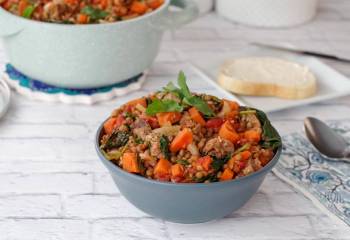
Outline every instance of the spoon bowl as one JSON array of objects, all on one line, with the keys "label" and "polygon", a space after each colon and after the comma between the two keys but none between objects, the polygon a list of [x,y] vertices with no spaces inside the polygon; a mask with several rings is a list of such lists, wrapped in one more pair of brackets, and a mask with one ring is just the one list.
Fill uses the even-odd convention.
[{"label": "spoon bowl", "polygon": [[350,147],[343,137],[341,136],[319,119],[311,117],[307,117],[304,121],[304,126],[306,135],[309,140],[319,152],[328,157],[333,158],[350,158]]}]

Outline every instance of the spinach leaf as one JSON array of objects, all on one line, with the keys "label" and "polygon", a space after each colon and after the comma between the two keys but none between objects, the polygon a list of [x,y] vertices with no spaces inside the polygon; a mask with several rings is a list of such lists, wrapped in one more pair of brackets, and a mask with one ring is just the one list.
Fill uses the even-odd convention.
[{"label": "spinach leaf", "polygon": [[108,138],[106,142],[102,147],[105,150],[116,148],[119,148],[125,145],[126,145],[129,140],[129,136],[130,136],[128,132],[116,131],[118,132],[113,132],[109,138]]},{"label": "spinach leaf", "polygon": [[109,13],[100,9],[96,8],[94,8],[91,6],[85,6],[81,11],[81,13],[88,15],[92,21],[96,21],[100,19],[102,19],[108,16]]},{"label": "spinach leaf", "polygon": [[212,165],[212,167],[216,173],[217,172],[220,171],[223,166],[223,165],[227,163],[231,157],[231,155],[229,154],[222,158],[219,158],[215,156],[211,156],[213,160]]},{"label": "spinach leaf", "polygon": [[183,106],[180,105],[180,104],[173,100],[164,100],[154,99],[152,103],[147,106],[146,110],[146,114],[151,116],[157,114],[155,113],[170,112],[182,112],[183,110]]},{"label": "spinach leaf", "polygon": [[275,128],[271,125],[271,123],[268,119],[265,113],[259,110],[255,109],[256,110],[256,114],[258,118],[262,125],[262,140],[261,145],[265,148],[271,148],[274,150],[279,147],[280,147],[282,143],[279,135]]},{"label": "spinach leaf", "polygon": [[208,180],[210,182],[216,182],[220,180],[217,177],[217,173],[215,172],[216,173],[209,174],[206,176],[204,176],[200,178],[194,178],[194,181],[197,183],[202,183]]},{"label": "spinach leaf", "polygon": [[165,158],[169,160],[170,158],[169,145],[169,141],[167,137],[163,135],[162,137],[161,135],[160,142],[160,148]]}]

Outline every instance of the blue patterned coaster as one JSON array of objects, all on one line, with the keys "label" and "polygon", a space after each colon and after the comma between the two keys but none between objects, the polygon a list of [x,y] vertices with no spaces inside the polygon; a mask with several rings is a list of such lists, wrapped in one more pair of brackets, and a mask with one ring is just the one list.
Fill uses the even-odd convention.
[{"label": "blue patterned coaster", "polygon": [[10,64],[6,64],[5,74],[5,79],[9,85],[20,93],[34,99],[48,101],[58,101],[68,103],[84,103],[89,104],[104,100],[108,100],[116,96],[123,95],[140,88],[142,83],[144,80],[144,73],[141,73],[136,76],[119,83],[99,88],[80,89],[62,88],[47,84],[35,79],[28,77],[17,70]]},{"label": "blue patterned coaster", "polygon": [[[350,225],[350,163],[340,160],[336,160],[328,158],[320,154],[309,142],[303,133],[294,133],[283,137],[284,151],[282,156],[274,171],[278,176],[301,191],[317,205],[327,213],[336,216],[349,225]],[[334,129],[344,136],[344,137],[350,144],[350,122],[332,122],[328,124]]]}]

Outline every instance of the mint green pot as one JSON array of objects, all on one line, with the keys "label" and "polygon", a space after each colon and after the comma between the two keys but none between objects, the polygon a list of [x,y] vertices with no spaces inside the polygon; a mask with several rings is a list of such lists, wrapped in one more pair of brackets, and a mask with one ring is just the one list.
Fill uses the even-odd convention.
[{"label": "mint green pot", "polygon": [[[72,88],[89,88],[110,85],[122,81],[137,75],[151,66],[158,52],[163,32],[168,29],[173,29],[189,22],[197,17],[198,11],[196,4],[190,0],[166,0],[163,6],[153,12],[137,18],[120,22],[101,24],[79,25],[71,25],[48,23],[30,20],[16,16],[0,8],[0,36],[3,40],[5,50],[11,64],[20,71],[28,76],[56,86]],[[183,11],[171,12],[169,6],[181,7]]]}]

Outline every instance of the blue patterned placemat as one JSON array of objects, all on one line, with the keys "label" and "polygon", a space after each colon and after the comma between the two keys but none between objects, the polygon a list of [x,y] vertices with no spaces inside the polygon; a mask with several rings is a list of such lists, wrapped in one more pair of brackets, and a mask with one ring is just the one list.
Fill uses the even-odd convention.
[{"label": "blue patterned placemat", "polygon": [[6,68],[5,71],[11,79],[19,82],[20,86],[30,89],[32,91],[37,91],[44,92],[50,94],[64,93],[64,94],[73,96],[76,95],[92,95],[98,93],[103,93],[108,92],[115,88],[124,88],[129,85],[138,81],[143,74],[142,73],[136,76],[121,82],[111,85],[99,88],[80,89],[68,88],[62,88],[47,84],[35,79],[30,78],[23,74],[17,70],[10,64],[6,64]]},{"label": "blue patterned placemat", "polygon": [[[326,213],[335,215],[350,226],[350,163],[345,161],[330,159],[320,154],[309,142],[306,138],[303,132],[291,134],[283,137],[283,154],[279,162],[276,166],[274,170],[277,176],[294,186],[301,191],[322,209],[327,210]],[[342,135],[350,143],[350,121],[346,122],[329,122],[329,125]]]}]

